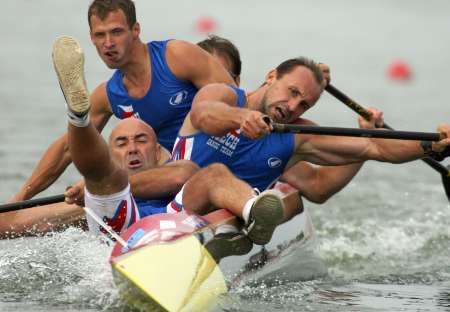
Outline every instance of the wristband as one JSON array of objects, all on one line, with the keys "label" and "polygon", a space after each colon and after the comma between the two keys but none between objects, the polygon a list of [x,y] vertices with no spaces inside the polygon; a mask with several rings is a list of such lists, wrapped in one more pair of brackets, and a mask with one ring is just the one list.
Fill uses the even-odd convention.
[{"label": "wristband", "polygon": [[431,156],[434,152],[432,149],[432,142],[430,141],[422,141],[421,140],[420,145],[423,150],[425,156]]},{"label": "wristband", "polygon": [[433,159],[437,161],[441,161],[445,159],[446,157],[450,156],[450,147],[448,146],[441,152],[436,152],[432,150],[432,142],[430,141],[421,141],[420,145],[424,152],[424,155]]}]

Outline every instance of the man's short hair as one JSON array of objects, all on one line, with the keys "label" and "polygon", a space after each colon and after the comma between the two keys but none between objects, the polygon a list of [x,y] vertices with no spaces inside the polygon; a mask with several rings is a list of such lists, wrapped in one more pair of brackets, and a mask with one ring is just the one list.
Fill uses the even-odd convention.
[{"label": "man's short hair", "polygon": [[232,69],[230,73],[235,80],[241,73],[241,60],[239,51],[234,44],[230,41],[224,38],[215,35],[211,35],[206,39],[197,43],[198,45],[206,51],[212,54],[215,53],[219,55],[223,56],[229,59],[231,63]]},{"label": "man's short hair", "polygon": [[298,57],[296,58],[288,59],[277,66],[276,70],[277,74],[277,79],[281,79],[284,75],[289,73],[297,67],[299,66],[303,66],[309,69],[313,74],[316,81],[322,88],[324,80],[323,74],[319,67],[317,63],[310,59],[305,57]]},{"label": "man's short hair", "polygon": [[135,25],[136,21],[136,12],[134,2],[131,0],[94,0],[89,7],[88,12],[88,23],[91,28],[91,22],[90,18],[94,15],[99,16],[100,20],[104,20],[108,15],[111,12],[119,10],[122,10],[127,19],[127,23],[130,29]]}]

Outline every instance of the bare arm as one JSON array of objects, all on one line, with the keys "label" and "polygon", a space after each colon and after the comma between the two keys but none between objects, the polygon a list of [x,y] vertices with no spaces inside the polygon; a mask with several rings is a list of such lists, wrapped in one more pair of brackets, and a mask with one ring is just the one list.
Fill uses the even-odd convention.
[{"label": "bare arm", "polygon": [[41,160],[40,160],[30,176],[15,195],[10,201],[14,202],[28,199],[47,188],[54,182],[70,163],[70,159],[66,142],[67,140],[67,136],[63,135],[51,144],[44,154]]},{"label": "bare arm", "polygon": [[186,182],[199,168],[195,163],[185,160],[181,160],[175,162],[169,163],[163,166],[140,172],[129,177],[130,182],[133,195],[140,198],[158,198],[166,196],[175,195],[180,191],[182,187]]},{"label": "bare arm", "polygon": [[74,226],[86,228],[84,212],[81,208],[75,205],[69,205],[65,203],[57,203],[55,204],[47,205],[36,208],[25,209],[18,211],[7,212],[1,214],[0,223],[0,239],[7,238],[13,238],[21,236],[27,236],[43,234],[52,231],[61,230],[70,226]]},{"label": "bare arm", "polygon": [[[64,134],[50,145],[35,168],[30,176],[11,200],[12,201],[19,201],[28,199],[49,187],[64,171],[71,162],[67,141],[67,134]],[[91,95],[90,99],[91,103],[91,109],[90,114],[91,122],[101,131],[110,117],[112,113],[107,99],[105,85],[103,84],[95,89]]]},{"label": "bare arm", "polygon": [[237,98],[234,92],[228,87],[221,84],[215,84],[204,87],[200,90],[194,99],[189,117],[190,122],[195,129],[213,135],[223,135],[233,129],[239,129],[242,119],[242,111],[247,109],[236,107],[236,102]]},{"label": "bare arm", "polygon": [[237,98],[235,93],[228,87],[222,84],[211,84],[199,90],[194,99],[190,113],[188,114],[180,131],[180,135],[191,135],[197,132],[202,131],[212,135],[223,135],[232,129],[239,129],[242,118],[240,112],[241,108],[236,107],[236,102]]},{"label": "bare arm", "polygon": [[[424,152],[419,141],[411,141],[403,140],[356,138],[329,136],[307,135],[296,135],[296,150],[295,154],[291,160],[291,164],[299,160],[306,160],[317,164],[328,165],[339,165],[352,163],[367,160],[374,160],[393,163],[401,163],[410,161],[424,157]],[[433,143],[433,150],[438,152],[442,151],[445,147],[450,145],[450,125],[441,125],[438,129],[444,139]]]},{"label": "bare arm", "polygon": [[230,75],[220,63],[219,61],[201,48],[189,42],[178,40],[173,40],[168,43],[167,50],[167,61],[171,70],[178,78],[190,81],[199,89],[208,84],[215,83],[223,83],[235,85],[235,83]]},{"label": "bare arm", "polygon": [[212,84],[202,88],[197,94],[193,102],[191,110],[184,122],[180,132],[183,136],[195,134],[197,132],[202,131],[210,135],[221,136],[232,130],[240,129],[243,134],[252,139],[256,139],[270,132],[271,128],[263,119],[265,115],[258,111],[240,107],[236,107],[237,97],[236,93],[228,86],[224,84]]},{"label": "bare arm", "polygon": [[[285,171],[280,179],[282,182],[286,182],[299,191],[299,194],[314,203],[324,203],[335,194],[345,187],[358,172],[362,166],[363,162],[340,166],[316,166],[304,161],[300,161]],[[313,121],[301,118],[294,123],[304,125],[316,125]],[[373,128],[373,126],[367,122],[359,126],[366,128]]]},{"label": "bare arm", "polygon": [[289,168],[282,176],[281,181],[288,183],[295,188],[298,189],[300,194],[310,201],[316,203],[324,203],[335,194],[345,187],[357,173],[359,171],[363,164],[362,162],[341,166],[316,167],[306,162],[302,161]]},{"label": "bare arm", "polygon": [[[128,177],[133,195],[139,198],[152,199],[176,195],[191,176],[195,174],[200,168],[194,163],[188,160],[180,160],[174,162],[168,163],[159,167],[149,169],[132,175]],[[70,187],[65,193],[67,204],[73,204],[84,205],[84,179],[78,183]]]},{"label": "bare arm", "polygon": [[[303,196],[314,202],[322,203],[339,191],[353,178],[362,166],[362,162],[352,164],[344,166],[324,167],[315,167],[304,162],[299,162],[285,172],[282,179],[298,189]],[[346,151],[345,145],[341,151],[345,153],[354,149],[352,152],[357,154],[353,155],[347,155],[347,160],[351,159],[372,159],[391,162],[402,162],[418,158],[423,157],[423,151],[418,142],[395,140],[365,139],[367,140],[356,139],[359,144],[352,146]],[[359,117],[359,124],[361,128],[374,128],[375,124],[380,125],[384,123],[382,117],[382,112],[375,109],[369,109],[372,114],[372,118],[369,122]],[[449,139],[444,139],[432,146],[438,151],[442,149],[448,143]],[[444,125],[437,130],[445,137],[448,137],[450,126]],[[335,138],[338,144],[342,144],[342,138]],[[320,151],[314,157],[327,157],[327,155],[320,155]],[[335,160],[339,161],[339,156],[334,155]],[[348,144],[349,140],[343,140]]]}]

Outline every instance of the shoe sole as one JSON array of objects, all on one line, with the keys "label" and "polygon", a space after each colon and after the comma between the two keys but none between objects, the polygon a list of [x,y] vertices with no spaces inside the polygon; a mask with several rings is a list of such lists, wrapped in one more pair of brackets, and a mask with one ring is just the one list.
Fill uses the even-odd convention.
[{"label": "shoe sole", "polygon": [[256,200],[250,214],[253,221],[247,229],[248,236],[256,245],[266,245],[271,239],[275,228],[282,222],[284,215],[284,205],[281,198],[278,196],[276,192],[269,190],[260,194]]},{"label": "shoe sole", "polygon": [[89,96],[84,75],[84,54],[80,45],[74,38],[66,36],[61,36],[54,42],[52,57],[55,70],[57,74],[61,89],[63,93],[69,108],[72,112],[78,115],[84,115],[89,109]]},{"label": "shoe sole", "polygon": [[223,258],[229,256],[236,255],[244,255],[251,251],[253,244],[250,239],[243,235],[242,235],[231,238],[217,237],[213,237],[210,241],[205,244],[205,247],[217,263]]}]

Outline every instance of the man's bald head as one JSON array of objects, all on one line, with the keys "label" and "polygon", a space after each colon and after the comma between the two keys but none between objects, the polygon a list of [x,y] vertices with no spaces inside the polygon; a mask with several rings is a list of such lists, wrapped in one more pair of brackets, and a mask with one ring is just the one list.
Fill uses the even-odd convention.
[{"label": "man's bald head", "polygon": [[111,144],[115,138],[119,135],[121,135],[125,132],[129,132],[132,129],[140,129],[140,131],[146,132],[149,136],[152,137],[155,142],[156,142],[156,135],[153,129],[146,123],[140,119],[131,117],[133,118],[127,118],[120,120],[117,124],[113,129],[109,137],[109,143]]},{"label": "man's bald head", "polygon": [[113,159],[122,167],[132,173],[148,169],[157,165],[160,153],[160,146],[157,144],[156,135],[153,129],[147,124],[141,120],[133,117],[131,118],[123,119],[115,126],[110,135],[109,140],[109,145]]}]

